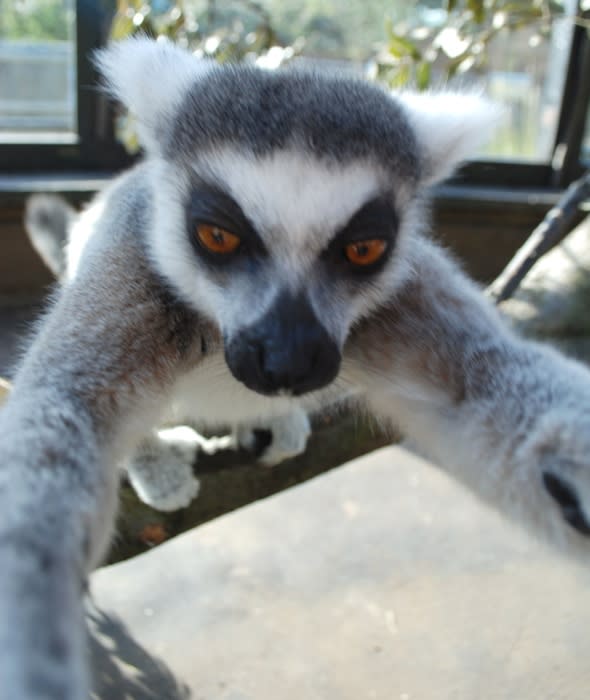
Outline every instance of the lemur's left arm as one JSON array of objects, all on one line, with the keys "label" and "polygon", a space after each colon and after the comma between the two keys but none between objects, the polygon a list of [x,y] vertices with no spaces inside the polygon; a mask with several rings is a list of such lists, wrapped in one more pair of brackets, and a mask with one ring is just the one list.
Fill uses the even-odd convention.
[{"label": "lemur's left arm", "polygon": [[346,371],[367,390],[370,407],[379,415],[395,421],[419,449],[488,502],[527,525],[535,533],[585,557],[590,553],[590,371],[542,345],[518,338],[502,320],[489,301],[435,245],[418,238],[413,253],[413,274],[400,291],[374,316],[360,325],[352,334],[346,350]]},{"label": "lemur's left arm", "polygon": [[126,221],[114,198],[112,214],[106,217],[108,245],[94,251],[74,280],[62,288],[18,374],[9,400],[0,413],[0,698],[14,700],[81,700],[88,696],[85,657],[85,637],[81,602],[86,572],[103,555],[112,531],[118,482],[116,459],[121,450],[150,424],[166,391],[179,374],[200,360],[206,327],[170,299],[149,268],[133,229],[142,213],[132,209]]}]

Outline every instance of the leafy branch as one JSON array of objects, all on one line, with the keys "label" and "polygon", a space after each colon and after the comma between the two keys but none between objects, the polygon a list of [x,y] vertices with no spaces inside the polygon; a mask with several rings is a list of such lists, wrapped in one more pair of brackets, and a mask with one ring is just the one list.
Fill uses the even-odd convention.
[{"label": "leafy branch", "polygon": [[522,281],[538,260],[549,251],[560,243],[570,232],[574,223],[579,216],[581,207],[590,197],[590,172],[586,172],[580,179],[572,183],[561,197],[557,205],[552,208],[518,251],[496,280],[488,288],[487,293],[498,304],[512,296]]},{"label": "leafy branch", "polygon": [[428,24],[422,15],[416,13],[411,23],[394,28],[390,22],[387,28],[387,40],[375,59],[372,69],[373,77],[397,88],[410,84],[421,90],[427,89],[431,84],[433,75],[441,74],[446,81],[458,74],[473,70],[482,70],[487,66],[490,47],[497,36],[508,31],[528,29],[532,31],[530,42],[539,43],[548,36],[553,22],[558,17],[563,17],[563,4],[552,0],[447,0],[444,11],[440,13],[435,24]]},{"label": "leafy branch", "polygon": [[206,9],[199,14],[184,4],[183,0],[172,0],[163,10],[155,9],[157,3],[144,0],[117,0],[117,9],[111,27],[111,39],[118,40],[140,32],[156,38],[165,37],[193,50],[197,54],[213,58],[220,62],[237,61],[261,56],[273,48],[284,46],[273,24],[269,11],[256,0],[237,0],[235,11],[221,13],[213,1],[209,0]]}]

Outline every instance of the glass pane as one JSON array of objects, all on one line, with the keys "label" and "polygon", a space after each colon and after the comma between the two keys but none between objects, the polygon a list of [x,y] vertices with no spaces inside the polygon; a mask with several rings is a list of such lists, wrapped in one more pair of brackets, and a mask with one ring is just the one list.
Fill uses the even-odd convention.
[{"label": "glass pane", "polygon": [[75,0],[0,0],[0,142],[67,142],[75,140],[76,122],[76,77]]},{"label": "glass pane", "polygon": [[489,68],[480,81],[491,98],[506,106],[506,121],[486,150],[485,155],[499,159],[525,160],[533,162],[547,162],[551,160],[557,129],[574,25],[571,18],[577,2],[569,0],[565,3],[569,16],[554,20],[548,37],[544,38],[533,29],[521,30],[498,35],[491,46]]}]

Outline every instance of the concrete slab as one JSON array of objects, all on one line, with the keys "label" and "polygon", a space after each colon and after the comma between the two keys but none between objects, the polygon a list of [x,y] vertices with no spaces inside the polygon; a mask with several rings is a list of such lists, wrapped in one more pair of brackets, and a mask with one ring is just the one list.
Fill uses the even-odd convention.
[{"label": "concrete slab", "polygon": [[538,700],[542,698],[581,699],[590,694],[590,572],[543,548],[475,500],[443,474],[401,448],[386,448],[288,491],[211,522],[133,560],[97,571],[90,582],[94,602],[89,614],[93,632],[91,652],[96,676],[95,698],[102,700],[326,700],[503,699]]}]

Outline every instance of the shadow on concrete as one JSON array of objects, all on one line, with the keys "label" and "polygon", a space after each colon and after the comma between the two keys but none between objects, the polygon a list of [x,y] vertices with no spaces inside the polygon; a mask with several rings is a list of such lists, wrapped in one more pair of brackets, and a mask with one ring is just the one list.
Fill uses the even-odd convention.
[{"label": "shadow on concrete", "polygon": [[87,606],[87,618],[89,629],[89,647],[93,676],[91,700],[189,700],[192,695],[188,686],[177,679],[165,664],[148,652],[132,637],[124,623],[118,618],[101,610],[90,602]]}]

